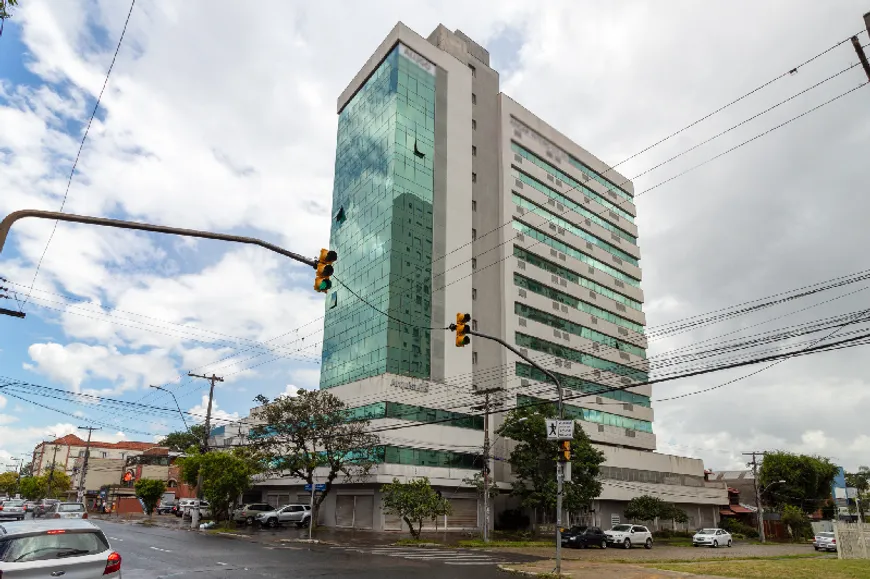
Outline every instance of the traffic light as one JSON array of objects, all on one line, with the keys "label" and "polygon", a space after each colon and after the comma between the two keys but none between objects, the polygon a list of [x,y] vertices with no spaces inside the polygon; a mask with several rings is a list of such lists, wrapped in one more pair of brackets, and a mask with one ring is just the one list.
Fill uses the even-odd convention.
[{"label": "traffic light", "polygon": [[316,267],[316,275],[314,285],[315,292],[327,293],[332,286],[330,276],[334,274],[334,269],[332,265],[337,259],[337,253],[331,250],[321,249],[320,255]]},{"label": "traffic light", "polygon": [[571,456],[570,441],[561,441],[559,444],[560,448],[559,455],[559,462],[571,462]]},{"label": "traffic light", "polygon": [[467,334],[468,328],[468,324],[471,320],[470,314],[466,313],[456,313],[455,341],[456,347],[463,347],[469,344],[471,340]]}]

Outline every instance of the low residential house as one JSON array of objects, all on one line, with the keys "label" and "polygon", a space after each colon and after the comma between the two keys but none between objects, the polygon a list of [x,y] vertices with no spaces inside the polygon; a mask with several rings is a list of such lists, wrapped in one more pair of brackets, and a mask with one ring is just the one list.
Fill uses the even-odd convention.
[{"label": "low residential house", "polygon": [[[34,475],[39,476],[49,471],[52,463],[74,479],[73,484],[78,485],[75,475],[80,471],[75,470],[77,465],[80,465],[88,446],[87,442],[75,434],[70,434],[48,442],[42,442],[35,447],[32,454],[31,468]],[[123,441],[114,443],[92,440],[90,444],[90,459],[117,460],[124,461],[128,457],[138,455],[156,446],[154,442]]]},{"label": "low residential house", "polygon": [[730,519],[752,527],[757,526],[757,509],[752,505],[740,503],[740,491],[736,488],[732,487],[728,487],[728,505],[723,505],[719,511],[723,520]]}]

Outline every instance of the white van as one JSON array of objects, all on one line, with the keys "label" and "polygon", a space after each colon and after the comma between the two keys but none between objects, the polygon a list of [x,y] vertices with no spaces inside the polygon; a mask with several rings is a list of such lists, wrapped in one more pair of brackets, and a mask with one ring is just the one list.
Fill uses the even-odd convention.
[{"label": "white van", "polygon": [[[191,517],[190,510],[199,503],[198,499],[193,499],[181,499],[179,502],[176,516],[182,517],[188,519]],[[200,504],[200,518],[207,518],[211,517],[210,506],[207,500],[202,500]]]}]

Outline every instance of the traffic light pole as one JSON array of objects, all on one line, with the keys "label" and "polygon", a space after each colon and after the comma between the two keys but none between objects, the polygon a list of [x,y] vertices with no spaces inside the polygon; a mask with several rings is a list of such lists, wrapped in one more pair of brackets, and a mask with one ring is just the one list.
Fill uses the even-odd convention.
[{"label": "traffic light pole", "polygon": [[[563,400],[563,392],[561,384],[558,378],[555,374],[543,367],[513,346],[498,337],[472,330],[466,327],[464,333],[470,335],[493,341],[498,343],[550,378],[556,384],[558,399],[558,417],[560,421],[564,418]],[[556,567],[555,571],[557,575],[561,573],[561,531],[564,476],[563,462],[558,461],[556,467],[557,490],[556,503]],[[455,330],[457,325],[451,324],[450,329]]]},{"label": "traffic light pole", "polygon": [[77,215],[57,212],[27,209],[14,212],[6,216],[0,223],[0,251],[1,253],[12,224],[23,218],[29,217],[117,228],[152,232],[241,243],[259,246],[314,268],[318,266],[318,260],[308,258],[257,238],[217,233],[204,231],[155,225],[144,223]]}]

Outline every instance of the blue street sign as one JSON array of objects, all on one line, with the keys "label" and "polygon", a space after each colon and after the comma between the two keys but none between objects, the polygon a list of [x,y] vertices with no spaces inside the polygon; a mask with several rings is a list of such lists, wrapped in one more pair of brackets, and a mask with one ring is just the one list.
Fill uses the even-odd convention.
[{"label": "blue street sign", "polygon": [[[318,492],[322,492],[326,490],[326,484],[316,484],[315,487],[315,491]],[[312,484],[306,484],[304,488],[305,491],[309,492],[312,490],[311,485]]]}]

